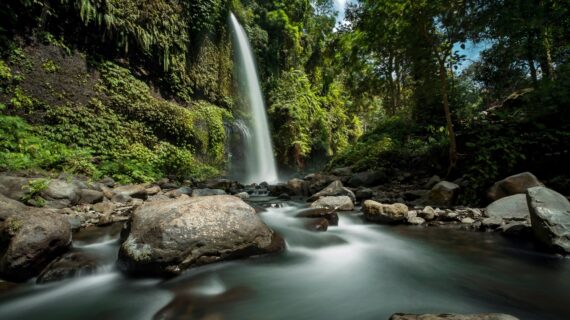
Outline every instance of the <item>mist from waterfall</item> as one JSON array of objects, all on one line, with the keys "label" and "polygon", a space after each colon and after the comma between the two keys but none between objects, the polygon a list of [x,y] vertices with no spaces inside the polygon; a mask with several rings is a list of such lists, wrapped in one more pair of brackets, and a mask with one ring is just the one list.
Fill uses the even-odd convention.
[{"label": "mist from waterfall", "polygon": [[251,134],[245,137],[246,141],[245,146],[246,150],[245,155],[246,166],[245,183],[278,182],[278,177],[265,107],[255,63],[253,55],[249,41],[244,30],[232,12],[230,17],[235,51],[235,62],[238,68],[238,87],[240,96],[248,108],[247,113],[251,118],[248,122],[248,126]]}]

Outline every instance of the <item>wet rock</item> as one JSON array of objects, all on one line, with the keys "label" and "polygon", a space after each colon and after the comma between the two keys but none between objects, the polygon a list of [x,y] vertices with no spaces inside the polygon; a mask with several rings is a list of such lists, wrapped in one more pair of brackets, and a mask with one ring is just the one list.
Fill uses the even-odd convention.
[{"label": "wet rock", "polygon": [[449,207],[453,205],[458,196],[460,187],[456,184],[446,181],[441,181],[434,186],[429,193],[428,199],[428,203],[431,205],[442,206]]},{"label": "wet rock", "polygon": [[307,201],[311,202],[315,201],[322,197],[333,196],[348,196],[354,203],[356,200],[355,194],[349,189],[344,187],[341,181],[337,180],[332,183],[322,190],[312,195]]},{"label": "wet rock", "polygon": [[510,176],[495,183],[489,190],[487,194],[488,198],[492,201],[495,201],[501,198],[517,194],[524,194],[528,188],[539,186],[542,186],[542,184],[531,172],[526,172]]},{"label": "wet rock", "polygon": [[327,196],[326,197],[322,197],[315,201],[311,204],[311,208],[325,208],[334,209],[340,211],[349,211],[354,210],[354,204],[349,196]]},{"label": "wet rock", "polygon": [[380,184],[386,180],[386,174],[382,171],[368,171],[364,172],[360,172],[352,175],[348,181],[346,185],[353,187],[369,187],[376,186]]},{"label": "wet rock", "polygon": [[570,254],[570,201],[562,195],[555,191],[544,187],[534,187],[527,190],[527,200],[530,211],[531,222],[534,235],[539,241],[556,252]]},{"label": "wet rock", "polygon": [[468,315],[452,314],[410,314],[398,313],[391,316],[389,320],[520,320],[517,318],[509,315],[503,314],[494,313],[486,314],[472,314]]},{"label": "wet rock", "polygon": [[526,195],[522,194],[517,194],[510,196],[504,197],[496,201],[489,205],[486,209],[486,215],[489,217],[495,217],[505,219],[518,219],[525,220],[529,218],[530,214],[527,203],[526,199]]},{"label": "wet rock", "polygon": [[224,190],[218,189],[193,189],[191,195],[193,197],[198,197],[211,196],[222,195],[226,195],[226,193]]},{"label": "wet rock", "polygon": [[418,216],[428,221],[434,220],[436,216],[436,212],[435,209],[429,206],[426,206],[423,210],[418,213]]},{"label": "wet rock", "polygon": [[305,180],[295,178],[288,181],[287,184],[288,188],[292,194],[300,196],[305,196],[309,194],[308,188],[308,184]]},{"label": "wet rock", "polygon": [[71,244],[71,226],[66,217],[53,210],[33,208],[22,205],[13,200],[0,196],[0,230],[0,276],[6,280],[18,282],[25,281],[37,275],[55,258],[67,250]]},{"label": "wet rock", "polygon": [[137,198],[145,200],[149,197],[146,190],[149,186],[148,184],[138,184],[136,185],[125,185],[117,187],[113,189],[114,196],[118,196],[122,199],[127,199],[127,197],[133,198]]},{"label": "wet rock", "polygon": [[311,219],[305,223],[305,228],[312,231],[322,232],[327,231],[329,224],[328,220],[324,218],[319,218],[321,219]]},{"label": "wet rock", "polygon": [[366,200],[363,205],[362,209],[364,214],[364,218],[369,221],[373,222],[384,223],[398,223],[406,221],[408,217],[408,207],[405,205],[400,203],[390,204],[382,204],[372,200]]},{"label": "wet rock", "polygon": [[160,201],[148,202],[136,209],[132,216],[128,236],[121,245],[119,253],[119,265],[121,269],[133,275],[156,276],[171,276],[179,274],[187,268],[225,260],[281,251],[284,247],[284,241],[261,221],[253,208],[237,197],[227,196],[206,196]]},{"label": "wet rock", "polygon": [[63,280],[67,278],[83,275],[88,275],[94,273],[98,266],[97,260],[94,258],[84,253],[78,252],[75,252],[66,254],[50,263],[41,273],[38,277],[37,283],[45,283]]},{"label": "wet rock", "polygon": [[311,208],[300,211],[296,216],[300,218],[323,218],[327,220],[329,225],[336,226],[339,220],[336,210],[327,208]]},{"label": "wet rock", "polygon": [[87,204],[94,204],[103,201],[104,197],[104,196],[103,192],[95,190],[85,189],[81,189],[80,194],[80,203]]}]

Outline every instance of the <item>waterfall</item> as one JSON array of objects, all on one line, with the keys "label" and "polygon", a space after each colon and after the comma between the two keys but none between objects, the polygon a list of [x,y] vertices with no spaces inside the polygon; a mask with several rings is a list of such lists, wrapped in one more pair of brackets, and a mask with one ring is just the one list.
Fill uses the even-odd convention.
[{"label": "waterfall", "polygon": [[245,145],[246,151],[246,176],[244,183],[277,182],[278,178],[275,160],[270,135],[265,106],[259,82],[254,59],[252,51],[247,37],[245,31],[232,12],[230,19],[233,32],[233,36],[235,51],[235,62],[239,69],[238,76],[239,83],[238,87],[240,96],[248,107],[248,114],[252,117],[248,124],[250,135],[246,137],[247,141]]}]

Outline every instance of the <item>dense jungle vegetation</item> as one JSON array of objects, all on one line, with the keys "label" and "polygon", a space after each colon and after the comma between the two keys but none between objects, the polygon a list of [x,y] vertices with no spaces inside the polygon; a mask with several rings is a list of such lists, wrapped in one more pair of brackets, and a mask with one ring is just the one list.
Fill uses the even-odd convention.
[{"label": "dense jungle vegetation", "polygon": [[[107,174],[122,182],[155,180],[165,176],[202,178],[227,174],[227,142],[231,135],[231,122],[245,116],[236,97],[228,16],[233,11],[246,29],[257,57],[272,127],[275,152],[282,167],[302,171],[326,161],[329,169],[351,165],[356,171],[383,170],[389,174],[398,170],[463,178],[474,199],[498,178],[527,169],[553,182],[560,191],[568,190],[570,126],[570,5],[567,0],[359,0],[348,4],[345,21],[338,25],[332,0],[150,0],[15,0],[0,3],[0,171],[34,170],[63,171],[99,178]],[[469,48],[481,48],[480,57],[469,53]]]}]

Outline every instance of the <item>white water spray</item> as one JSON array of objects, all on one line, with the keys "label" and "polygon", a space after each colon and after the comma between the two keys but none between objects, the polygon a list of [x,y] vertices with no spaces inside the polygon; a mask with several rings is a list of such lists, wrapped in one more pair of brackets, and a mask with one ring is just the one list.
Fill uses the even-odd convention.
[{"label": "white water spray", "polygon": [[246,150],[247,174],[246,173],[245,183],[257,183],[265,181],[271,183],[277,182],[278,178],[275,160],[270,135],[264,101],[262,95],[252,51],[247,37],[245,31],[232,12],[231,17],[231,24],[234,31],[233,36],[236,53],[236,64],[240,65],[239,80],[239,91],[249,107],[249,113],[252,117],[249,124],[251,135],[247,137]]}]

